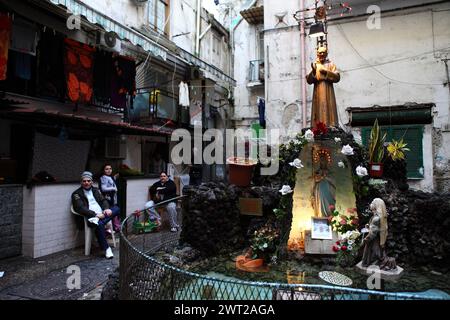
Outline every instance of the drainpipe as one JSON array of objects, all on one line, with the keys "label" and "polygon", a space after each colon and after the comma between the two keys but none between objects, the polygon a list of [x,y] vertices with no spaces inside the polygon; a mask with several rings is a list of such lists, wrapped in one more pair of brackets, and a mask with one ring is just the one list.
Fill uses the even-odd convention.
[{"label": "drainpipe", "polygon": [[197,57],[200,57],[200,38],[201,20],[201,0],[197,0],[197,7],[196,26],[196,38],[195,49],[195,53]]},{"label": "drainpipe", "polygon": [[306,118],[307,120],[307,104],[306,91],[307,93],[306,86],[306,59],[305,54],[306,56],[305,49],[305,34],[304,9],[304,0],[300,0],[300,11],[301,9],[300,18],[300,25],[301,49],[300,47],[301,53],[301,78],[302,100],[302,118],[303,120],[302,125],[305,129],[307,125]]}]

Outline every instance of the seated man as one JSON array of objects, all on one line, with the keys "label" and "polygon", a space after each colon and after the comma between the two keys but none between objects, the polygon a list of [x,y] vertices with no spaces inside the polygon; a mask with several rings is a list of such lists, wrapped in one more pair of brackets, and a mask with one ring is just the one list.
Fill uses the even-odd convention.
[{"label": "seated man", "polygon": [[[153,184],[151,188],[154,188],[156,191],[156,203],[174,198],[177,196],[176,191],[176,186],[174,182],[167,176],[166,172],[162,171],[160,174],[160,181]],[[166,204],[165,207],[169,216],[169,220],[171,228],[171,232],[177,232],[180,228],[177,222],[176,199]]]},{"label": "seated man", "polygon": [[95,233],[99,244],[102,250],[105,250],[105,255],[108,259],[113,258],[113,253],[106,240],[105,229],[106,224],[114,217],[119,216],[120,210],[116,205],[109,209],[109,203],[103,196],[98,188],[92,187],[93,180],[93,176],[91,172],[86,171],[81,174],[81,187],[74,191],[71,197],[74,210],[87,218],[89,227],[95,228]]}]

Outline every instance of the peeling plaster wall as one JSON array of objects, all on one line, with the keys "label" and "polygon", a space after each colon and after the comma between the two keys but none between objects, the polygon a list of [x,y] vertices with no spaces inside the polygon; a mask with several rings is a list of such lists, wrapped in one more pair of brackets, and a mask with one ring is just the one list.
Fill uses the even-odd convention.
[{"label": "peeling plaster wall", "polygon": [[81,1],[96,10],[103,13],[113,19],[122,24],[130,27],[134,27],[138,28],[147,21],[147,4],[140,6],[136,5],[133,1],[127,0],[104,0],[100,1],[96,0],[83,0]]}]

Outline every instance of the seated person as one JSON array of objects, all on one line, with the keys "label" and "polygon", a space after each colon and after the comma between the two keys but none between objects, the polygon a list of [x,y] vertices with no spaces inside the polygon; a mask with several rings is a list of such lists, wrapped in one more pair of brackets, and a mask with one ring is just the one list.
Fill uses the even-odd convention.
[{"label": "seated person", "polygon": [[88,219],[88,226],[95,229],[95,233],[99,244],[102,250],[105,250],[105,255],[108,259],[113,258],[113,253],[107,242],[105,232],[105,225],[113,218],[119,215],[120,211],[116,205],[109,209],[109,203],[103,196],[98,188],[92,187],[93,177],[92,172],[84,171],[81,176],[81,187],[74,191],[71,197],[74,210]]},{"label": "seated person", "polygon": [[[156,191],[155,201],[156,203],[178,197],[177,196],[176,191],[176,186],[174,182],[168,177],[166,172],[162,171],[160,174],[160,181],[153,184],[151,188],[154,188]],[[165,207],[169,216],[169,220],[171,228],[170,232],[176,232],[181,229],[177,222],[176,199],[166,204],[165,203]]]},{"label": "seated person", "polygon": [[149,188],[149,196],[150,200],[144,205],[144,209],[146,209],[150,221],[156,223],[159,227],[161,224],[161,217],[154,206],[155,205],[156,195],[156,188],[152,186],[152,187]]}]

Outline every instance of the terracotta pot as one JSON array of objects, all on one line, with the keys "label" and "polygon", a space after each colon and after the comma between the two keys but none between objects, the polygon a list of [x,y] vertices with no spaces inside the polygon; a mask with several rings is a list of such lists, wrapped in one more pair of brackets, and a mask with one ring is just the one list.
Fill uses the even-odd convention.
[{"label": "terracotta pot", "polygon": [[379,178],[383,176],[383,163],[370,163],[369,166],[369,174],[370,176],[375,178]]},{"label": "terracotta pot", "polygon": [[252,178],[253,169],[256,164],[256,160],[240,158],[236,157],[231,157],[227,159],[227,163],[229,167],[229,183],[238,186],[244,187],[249,186]]}]

